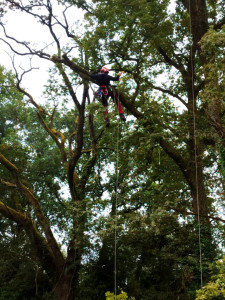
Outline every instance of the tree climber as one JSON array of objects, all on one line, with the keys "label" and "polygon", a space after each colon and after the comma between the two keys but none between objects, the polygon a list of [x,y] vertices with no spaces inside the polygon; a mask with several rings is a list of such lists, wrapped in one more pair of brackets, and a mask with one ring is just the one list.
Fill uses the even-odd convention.
[{"label": "tree climber", "polygon": [[126,120],[123,109],[119,101],[117,91],[110,85],[110,81],[119,81],[121,74],[120,72],[116,77],[115,77],[108,75],[109,71],[108,68],[104,67],[100,70],[100,74],[95,73],[91,74],[91,78],[95,80],[96,84],[100,86],[96,93],[97,96],[101,96],[101,100],[104,107],[105,107],[105,111],[103,113],[106,127],[109,127],[110,123],[108,116],[108,98],[111,97],[116,104],[121,120],[125,122]]}]

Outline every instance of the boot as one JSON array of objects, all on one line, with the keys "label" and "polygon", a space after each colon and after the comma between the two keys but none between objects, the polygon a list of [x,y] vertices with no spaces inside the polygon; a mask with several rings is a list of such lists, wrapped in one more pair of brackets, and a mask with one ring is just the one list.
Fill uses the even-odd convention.
[{"label": "boot", "polygon": [[105,126],[108,127],[110,126],[110,122],[108,117],[106,117],[105,120]]},{"label": "boot", "polygon": [[121,112],[120,117],[123,122],[126,122],[126,116],[125,118],[124,113],[123,115]]}]

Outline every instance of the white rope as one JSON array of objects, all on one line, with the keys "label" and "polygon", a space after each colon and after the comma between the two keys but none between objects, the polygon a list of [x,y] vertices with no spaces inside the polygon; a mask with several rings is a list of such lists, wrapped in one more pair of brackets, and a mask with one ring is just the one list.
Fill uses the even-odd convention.
[{"label": "white rope", "polygon": [[119,123],[118,121],[117,130],[117,140],[116,149],[117,153],[116,164],[116,188],[115,211],[115,235],[114,252],[114,288],[115,300],[116,300],[117,290],[117,219],[118,215],[117,215],[118,197],[118,169],[119,157],[118,153],[119,149]]},{"label": "white rope", "polygon": [[[115,193],[116,191],[115,200],[115,221],[114,240],[114,294],[115,300],[116,300],[117,296],[117,219],[118,215],[117,215],[118,197],[118,177],[119,155],[119,129],[120,123],[118,120],[117,129],[117,134],[116,141],[117,139],[116,146],[116,186]],[[114,90],[114,98],[116,102],[115,95],[115,88]],[[118,97],[118,104],[119,102],[119,95]]]},{"label": "white rope", "polygon": [[[190,50],[191,60],[191,65],[192,85],[192,91],[193,111],[193,122],[194,140],[194,144],[195,164],[195,173],[196,187],[196,191],[197,211],[198,229],[198,233],[199,253],[200,272],[201,288],[203,285],[203,280],[202,261],[202,256],[201,237],[201,223],[200,218],[199,199],[199,195],[198,176],[198,172],[197,153],[197,148],[196,129],[196,124],[195,107],[195,103],[194,84],[194,65],[193,58],[192,45],[191,48],[191,52]],[[190,33],[192,36],[191,17],[191,7],[190,0],[189,1],[189,5],[190,23]]]}]

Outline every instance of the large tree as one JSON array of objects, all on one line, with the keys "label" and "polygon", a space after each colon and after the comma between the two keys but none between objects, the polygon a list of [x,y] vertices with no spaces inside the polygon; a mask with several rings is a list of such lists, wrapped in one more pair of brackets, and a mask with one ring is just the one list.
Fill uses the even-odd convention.
[{"label": "large tree", "polygon": [[[139,278],[137,291],[141,291],[151,276],[162,276],[163,272],[158,268],[155,273],[149,268],[145,278],[140,279],[143,266],[159,261],[164,262],[164,255],[159,257],[146,250],[145,239],[149,238],[149,245],[158,244],[157,249],[161,250],[169,245],[168,232],[163,221],[158,226],[163,233],[154,239],[155,231],[145,233],[145,227],[158,216],[158,208],[164,217],[168,217],[164,210],[169,210],[174,213],[176,221],[172,222],[175,232],[182,237],[183,228],[180,222],[180,216],[194,215],[195,219],[185,219],[189,224],[186,228],[194,245],[198,239],[195,223],[200,221],[201,225],[203,258],[207,262],[215,257],[213,244],[211,219],[216,219],[213,209],[210,189],[214,189],[213,178],[207,168],[211,170],[218,162],[213,151],[215,147],[215,138],[211,134],[216,126],[216,122],[211,127],[212,114],[218,106],[214,101],[209,108],[214,108],[207,113],[207,103],[200,100],[199,95],[204,88],[207,71],[203,72],[203,67],[207,66],[207,57],[200,47],[200,41],[207,32],[210,25],[216,30],[220,30],[224,20],[222,2],[213,3],[202,0],[190,1],[177,1],[174,14],[168,11],[169,1],[94,1],[91,6],[89,1],[60,1],[65,7],[62,12],[63,20],[54,14],[54,7],[51,1],[16,1],[8,0],[9,7],[19,12],[29,14],[50,32],[54,47],[38,48],[7,34],[7,25],[1,24],[5,36],[4,40],[17,55],[26,56],[37,56],[53,63],[61,79],[56,82],[52,81],[47,93],[51,103],[42,107],[21,85],[21,78],[16,69],[17,90],[22,93],[36,111],[39,122],[48,141],[46,148],[36,142],[31,164],[38,164],[38,171],[41,166],[44,174],[49,174],[51,184],[58,182],[67,184],[69,195],[64,204],[69,207],[62,209],[66,216],[57,216],[52,186],[48,196],[51,200],[49,206],[42,200],[45,195],[33,170],[29,174],[20,167],[15,157],[8,157],[7,152],[1,152],[0,161],[7,175],[1,182],[10,189],[15,188],[23,201],[29,204],[29,213],[25,212],[27,208],[1,204],[0,209],[4,216],[20,224],[27,233],[40,261],[52,280],[54,293],[58,299],[71,299],[79,294],[79,278],[86,245],[85,232],[89,225],[97,230],[98,226],[88,223],[89,203],[87,199],[99,198],[104,190],[110,192],[112,205],[110,209],[111,216],[115,216],[115,199],[114,195],[115,177],[108,171],[109,182],[99,180],[104,171],[104,167],[110,165],[114,159],[115,139],[110,139],[110,130],[103,134],[99,120],[86,112],[86,103],[90,102],[89,88],[90,72],[97,69],[100,65],[109,64],[114,71],[123,69],[126,73],[120,86],[119,97],[129,113],[135,117],[134,131],[132,125],[127,140],[121,137],[123,148],[133,161],[126,160],[124,154],[120,152],[119,190],[121,197],[120,209],[121,221],[126,222],[126,215],[136,211],[135,219],[141,218],[140,208],[153,217],[143,224],[142,236],[139,231],[134,231],[141,237],[141,248],[129,251],[134,266],[137,257],[141,258],[133,277],[127,273],[130,290],[133,282]],[[71,3],[86,13],[85,26],[79,31],[74,31],[67,18],[67,12]],[[107,250],[112,254],[112,233],[110,228],[109,236],[103,237],[99,252],[98,266],[107,264],[112,275],[112,257],[106,257]],[[69,224],[65,231],[67,250],[66,256],[61,250],[53,231],[54,226],[60,228],[61,221]],[[57,177],[52,169],[41,164],[40,157],[47,157],[53,148],[57,172]],[[72,118],[63,108],[56,99],[71,99],[74,105]],[[182,271],[181,282],[175,294],[180,297],[186,287],[184,282],[191,282],[191,274],[186,277]],[[128,245],[134,245],[132,235],[133,222],[127,221],[126,229],[131,231],[127,238]],[[159,167],[155,158],[161,148],[164,165]],[[74,90],[74,84],[82,85],[84,93],[78,97]],[[172,284],[175,274],[170,273],[171,280],[165,280],[162,290],[169,284],[173,291]],[[199,257],[187,247],[182,255]],[[96,282],[101,285],[104,278],[101,272],[97,272]],[[61,28],[68,42],[61,41],[57,28]],[[180,264],[175,263],[176,257],[167,262],[179,270]],[[101,202],[90,205],[93,211],[101,206]],[[173,235],[174,247],[184,241],[181,237],[178,243]],[[174,99],[181,104],[181,108],[173,109],[176,105]],[[111,224],[104,221],[109,225],[103,228],[107,231]],[[94,170],[98,175],[92,177]],[[120,286],[127,285],[121,281]],[[22,135],[26,132],[21,128]],[[177,185],[172,184],[177,179]],[[159,285],[156,279],[155,286]]]}]

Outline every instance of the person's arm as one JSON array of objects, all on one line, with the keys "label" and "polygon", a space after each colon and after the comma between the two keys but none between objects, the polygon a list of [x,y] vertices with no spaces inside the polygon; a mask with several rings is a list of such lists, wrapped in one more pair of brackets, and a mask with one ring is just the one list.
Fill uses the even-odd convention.
[{"label": "person's arm", "polygon": [[91,76],[91,78],[95,80],[98,79],[99,75],[98,73],[93,73],[89,75]]},{"label": "person's arm", "polygon": [[108,75],[106,76],[109,78],[106,78],[110,81],[119,81],[120,77],[120,73],[115,77]]}]

